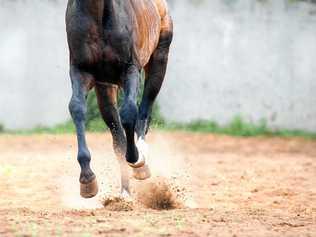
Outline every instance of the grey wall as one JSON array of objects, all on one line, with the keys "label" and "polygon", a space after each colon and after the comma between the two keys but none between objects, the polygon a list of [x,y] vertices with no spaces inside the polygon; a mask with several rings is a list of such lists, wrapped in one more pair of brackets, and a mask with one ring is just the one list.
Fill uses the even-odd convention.
[{"label": "grey wall", "polygon": [[[163,115],[170,120],[187,121],[199,118],[216,120],[220,123],[226,123],[239,114],[248,120],[255,122],[264,117],[271,127],[296,128],[316,131],[316,80],[316,67],[313,60],[316,54],[316,16],[311,14],[316,9],[307,3],[288,5],[282,0],[261,1],[247,0],[172,0],[171,9],[175,23],[175,36],[171,54],[167,77],[159,99]],[[68,74],[68,55],[64,29],[64,12],[66,1],[59,1],[57,5],[51,1],[0,1],[0,122],[9,128],[23,128],[38,125],[51,125],[64,121],[69,118],[67,107],[71,92]]]},{"label": "grey wall", "polygon": [[63,0],[57,5],[52,1],[0,1],[0,109],[0,122],[4,124],[6,128],[27,128],[39,125],[52,125],[67,119],[68,115],[67,105],[70,97],[70,83],[68,77],[68,57],[64,24],[64,9],[66,4]]},{"label": "grey wall", "polygon": [[165,86],[160,98],[161,108],[164,115],[170,119],[179,121],[188,121],[199,118],[215,120],[221,124],[229,122],[237,115],[241,115],[249,121],[256,122],[262,118],[267,120],[270,127],[311,130],[316,132],[316,66],[315,62],[316,50],[316,15],[310,15],[315,12],[315,7],[309,3],[286,4],[287,1],[268,1],[240,0],[222,1],[218,0],[204,1],[174,0],[172,6],[175,24],[175,35],[168,74]]}]

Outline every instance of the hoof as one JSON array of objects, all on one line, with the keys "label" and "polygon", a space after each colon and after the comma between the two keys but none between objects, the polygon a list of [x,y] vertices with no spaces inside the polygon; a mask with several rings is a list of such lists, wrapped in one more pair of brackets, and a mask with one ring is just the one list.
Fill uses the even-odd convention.
[{"label": "hoof", "polygon": [[98,186],[96,178],[94,178],[91,182],[86,184],[80,183],[80,195],[84,198],[89,199],[87,198],[92,198],[96,196],[98,192]]},{"label": "hoof", "polygon": [[133,168],[133,177],[138,180],[145,180],[151,177],[151,173],[149,168],[148,165],[145,165],[139,168]]},{"label": "hoof", "polygon": [[135,169],[143,167],[145,165],[145,161],[144,157],[140,155],[137,162],[135,163],[129,163],[128,161],[128,165],[131,167]]},{"label": "hoof", "polygon": [[148,154],[148,147],[146,143],[143,139],[139,139],[136,145],[138,152],[139,155],[138,160],[136,163],[129,163],[128,161],[129,166],[130,166],[135,169],[143,167],[145,165]]}]

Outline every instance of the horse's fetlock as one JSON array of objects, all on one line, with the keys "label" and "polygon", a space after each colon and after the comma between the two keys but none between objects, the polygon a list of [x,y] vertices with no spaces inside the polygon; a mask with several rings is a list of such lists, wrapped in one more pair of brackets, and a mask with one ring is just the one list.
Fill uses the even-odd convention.
[{"label": "horse's fetlock", "polygon": [[126,158],[127,162],[132,163],[134,163],[138,161],[139,154],[137,149],[136,146],[132,145],[128,145],[127,147]]},{"label": "horse's fetlock", "polygon": [[82,150],[78,152],[78,154],[77,159],[79,163],[81,166],[82,167],[88,166],[90,164],[91,158],[90,152],[87,150]]}]

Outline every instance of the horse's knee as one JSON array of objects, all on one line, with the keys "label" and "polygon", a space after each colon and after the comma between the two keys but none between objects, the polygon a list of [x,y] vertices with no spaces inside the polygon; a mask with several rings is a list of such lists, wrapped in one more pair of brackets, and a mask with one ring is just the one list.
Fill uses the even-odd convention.
[{"label": "horse's knee", "polygon": [[78,99],[76,98],[72,98],[69,104],[69,110],[72,117],[75,120],[83,121],[85,118],[86,111],[86,107],[85,104]]},{"label": "horse's knee", "polygon": [[130,127],[134,127],[137,119],[138,114],[138,110],[137,106],[135,102],[131,100],[126,100],[128,101],[125,101],[120,110],[120,112],[121,122],[124,128]]}]

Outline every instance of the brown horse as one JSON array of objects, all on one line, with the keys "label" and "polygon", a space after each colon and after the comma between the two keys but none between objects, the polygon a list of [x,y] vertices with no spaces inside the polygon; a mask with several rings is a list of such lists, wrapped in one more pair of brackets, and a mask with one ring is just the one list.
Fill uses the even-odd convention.
[{"label": "brown horse", "polygon": [[[121,171],[121,191],[124,196],[129,194],[129,180],[126,163],[133,168],[135,178],[142,180],[150,177],[150,172],[145,160],[145,136],[148,131],[152,106],[159,92],[164,79],[167,65],[169,48],[173,34],[173,26],[165,0],[69,0],[66,15],[66,25],[68,42],[70,54],[70,74],[73,92],[69,107],[70,112],[76,127],[78,144],[78,159],[81,169],[80,179],[81,197],[90,198],[97,194],[98,188],[95,175],[90,167],[91,156],[86,143],[85,132],[86,98],[89,91],[94,87],[97,95],[100,112],[112,135],[114,151],[120,163]],[[138,109],[136,101],[140,80],[140,75],[144,68],[146,77],[144,90],[141,103]],[[117,96],[119,87],[123,88],[124,98],[120,110],[117,109]],[[138,138],[136,143],[134,136],[136,132]]]}]

